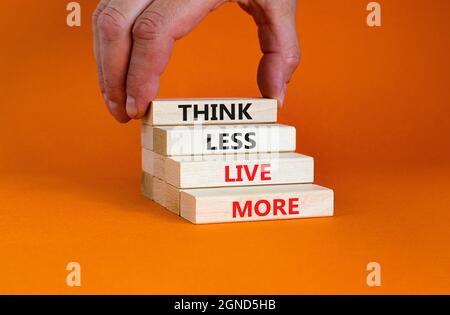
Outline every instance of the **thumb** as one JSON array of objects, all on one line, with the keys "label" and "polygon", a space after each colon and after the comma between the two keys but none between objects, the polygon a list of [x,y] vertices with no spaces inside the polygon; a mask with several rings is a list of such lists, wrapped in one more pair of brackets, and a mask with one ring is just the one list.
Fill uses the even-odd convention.
[{"label": "thumb", "polygon": [[252,15],[258,27],[258,35],[263,56],[260,62],[258,70],[258,83],[262,96],[277,99],[280,107],[284,100],[287,84],[300,61],[300,51],[296,29],[296,0],[261,1],[253,1],[249,0],[239,4]]}]

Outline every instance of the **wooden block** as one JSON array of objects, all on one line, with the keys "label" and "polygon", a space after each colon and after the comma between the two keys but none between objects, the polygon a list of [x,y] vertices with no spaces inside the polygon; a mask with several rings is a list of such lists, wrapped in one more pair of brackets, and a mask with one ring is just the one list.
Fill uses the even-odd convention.
[{"label": "wooden block", "polygon": [[288,152],[213,155],[174,156],[165,157],[146,149],[142,149],[142,160],[143,170],[147,172],[151,169],[151,173],[178,188],[191,188],[210,187],[256,185],[310,183],[314,181],[314,158],[292,152]]},{"label": "wooden block", "polygon": [[146,148],[150,150],[153,150],[153,127],[143,124],[141,126],[141,146]]},{"label": "wooden block", "polygon": [[165,201],[164,206],[169,210],[178,215],[180,215],[180,194],[181,190],[167,183],[166,184]]},{"label": "wooden block", "polygon": [[152,102],[148,113],[142,120],[143,123],[151,125],[185,125],[201,123],[202,124],[219,124],[242,123],[272,123],[277,121],[277,102],[275,99],[259,98],[226,98],[224,99],[159,99]]},{"label": "wooden block", "polygon": [[297,185],[283,185],[213,188],[194,189],[182,190],[180,194],[180,210],[181,216],[192,222],[197,224],[227,222],[252,221],[280,219],[286,219],[333,216],[333,190],[312,184],[299,184]]},{"label": "wooden block", "polygon": [[153,177],[153,176],[145,172],[142,172],[141,175],[141,193],[148,198],[152,200],[154,199]]},{"label": "wooden block", "polygon": [[192,222],[197,224],[227,222],[254,221],[265,220],[286,219],[333,216],[333,190],[312,184],[254,186],[211,188],[179,189],[143,171],[142,176],[142,193],[172,212],[183,217]]},{"label": "wooden block", "polygon": [[142,172],[142,183],[141,190],[143,195],[151,199],[172,212],[179,215],[179,204],[180,190],[160,179],[145,172]]},{"label": "wooden block", "polygon": [[[152,140],[143,139],[143,147],[162,155],[189,155],[212,154],[235,153],[278,152],[286,152],[295,151],[296,147],[296,136],[295,127],[279,124],[257,124],[255,125],[230,125],[190,126],[178,126],[144,127],[145,129],[154,128],[151,132],[145,131],[145,135],[151,134]],[[153,146],[145,146],[150,142]]]},{"label": "wooden block", "polygon": [[142,151],[141,158],[142,166],[142,170],[146,173],[159,178],[165,180],[165,159],[167,158],[150,150],[143,148]]},{"label": "wooden block", "polygon": [[166,182],[154,176],[152,177],[153,199],[153,200],[158,203],[164,207],[166,206]]}]

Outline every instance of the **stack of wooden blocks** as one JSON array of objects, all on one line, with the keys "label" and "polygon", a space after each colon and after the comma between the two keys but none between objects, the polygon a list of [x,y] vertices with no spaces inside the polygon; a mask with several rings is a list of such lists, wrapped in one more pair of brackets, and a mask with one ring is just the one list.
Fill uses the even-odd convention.
[{"label": "stack of wooden blocks", "polygon": [[169,210],[195,224],[333,216],[333,190],[312,184],[314,177],[314,158],[296,153],[296,132],[295,127],[277,124],[277,100],[260,98],[252,99],[239,99],[162,99],[153,101],[149,113],[142,119],[142,193]]}]

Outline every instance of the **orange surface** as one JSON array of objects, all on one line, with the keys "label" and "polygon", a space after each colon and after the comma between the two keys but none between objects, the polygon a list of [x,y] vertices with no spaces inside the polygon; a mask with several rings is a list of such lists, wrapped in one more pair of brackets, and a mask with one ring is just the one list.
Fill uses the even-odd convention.
[{"label": "orange surface", "polygon": [[[280,121],[298,127],[298,152],[314,156],[316,160],[316,182],[335,189],[337,214],[334,218],[197,226],[171,214],[139,194],[140,154],[138,121],[122,126],[109,117],[98,90],[91,44],[90,16],[96,1],[82,1],[82,28],[68,28],[65,23],[65,1],[4,1],[0,5],[1,70],[0,87],[0,293],[450,293],[450,169],[449,164],[450,142],[449,36],[450,2],[446,0],[420,1],[382,1],[382,28],[370,28],[365,24],[367,0],[299,1],[298,27],[303,55],[302,63],[289,86],[285,106],[280,113]],[[227,4],[214,12],[189,36],[177,43],[174,56],[162,79],[160,97],[258,96],[255,75],[260,52],[252,19],[234,4]],[[82,287],[67,288],[65,266],[70,261],[80,262],[82,269]],[[371,288],[366,285],[366,264],[371,261],[380,262],[382,270],[382,287]]]}]

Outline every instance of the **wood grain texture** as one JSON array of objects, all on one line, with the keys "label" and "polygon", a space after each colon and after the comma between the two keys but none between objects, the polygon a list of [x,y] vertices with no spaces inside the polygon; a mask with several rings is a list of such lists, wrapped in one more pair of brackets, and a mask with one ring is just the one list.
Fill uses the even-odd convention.
[{"label": "wood grain texture", "polygon": [[261,98],[213,98],[211,99],[158,99],[153,101],[147,114],[142,120],[143,123],[151,125],[190,125],[198,123],[207,124],[254,123],[272,123],[277,121],[277,101],[273,99]]},{"label": "wood grain texture", "polygon": [[173,186],[167,183],[161,179],[150,174],[142,171],[141,180],[141,191],[143,195],[154,201],[167,209],[172,212],[178,215],[181,213],[179,208],[180,204],[179,200],[181,191]]},{"label": "wood grain texture", "polygon": [[148,198],[152,200],[154,200],[154,194],[153,181],[153,177],[151,174],[144,172],[142,172],[141,175],[141,193]]},{"label": "wood grain texture", "polygon": [[152,151],[147,149],[143,148],[141,153],[141,157],[142,171],[143,171],[153,176],[157,177],[161,179],[166,180],[166,174],[165,176],[166,169],[166,165],[165,167],[167,157],[163,156]]},{"label": "wood grain texture", "polygon": [[164,207],[166,207],[166,192],[167,186],[166,182],[154,176],[152,177],[153,199],[153,200],[158,203]]},{"label": "wood grain texture", "polygon": [[153,137],[154,139],[153,132],[153,127],[150,126],[145,124],[141,124],[141,146],[150,150],[153,150]]},{"label": "wood grain texture", "polygon": [[[143,126],[143,137],[151,136],[152,140],[146,139],[142,139],[142,146],[159,154],[168,156],[177,155],[193,155],[212,154],[235,153],[279,152],[288,152],[295,151],[296,147],[296,136],[295,127],[279,124],[256,124],[254,125],[220,125],[198,126],[165,126],[155,127]],[[151,132],[146,129],[152,128]]]},{"label": "wood grain texture", "polygon": [[144,171],[162,179],[168,183],[178,188],[190,188],[257,185],[311,183],[314,179],[314,161],[312,157],[292,152],[288,152],[213,155],[176,156],[166,157],[146,149],[142,149],[142,166]]},{"label": "wood grain texture", "polygon": [[254,221],[264,220],[285,219],[333,216],[333,190],[312,184],[299,184],[297,185],[283,185],[217,188],[194,189],[182,190],[180,200],[180,212],[181,216],[192,222],[197,224],[227,222]]}]

